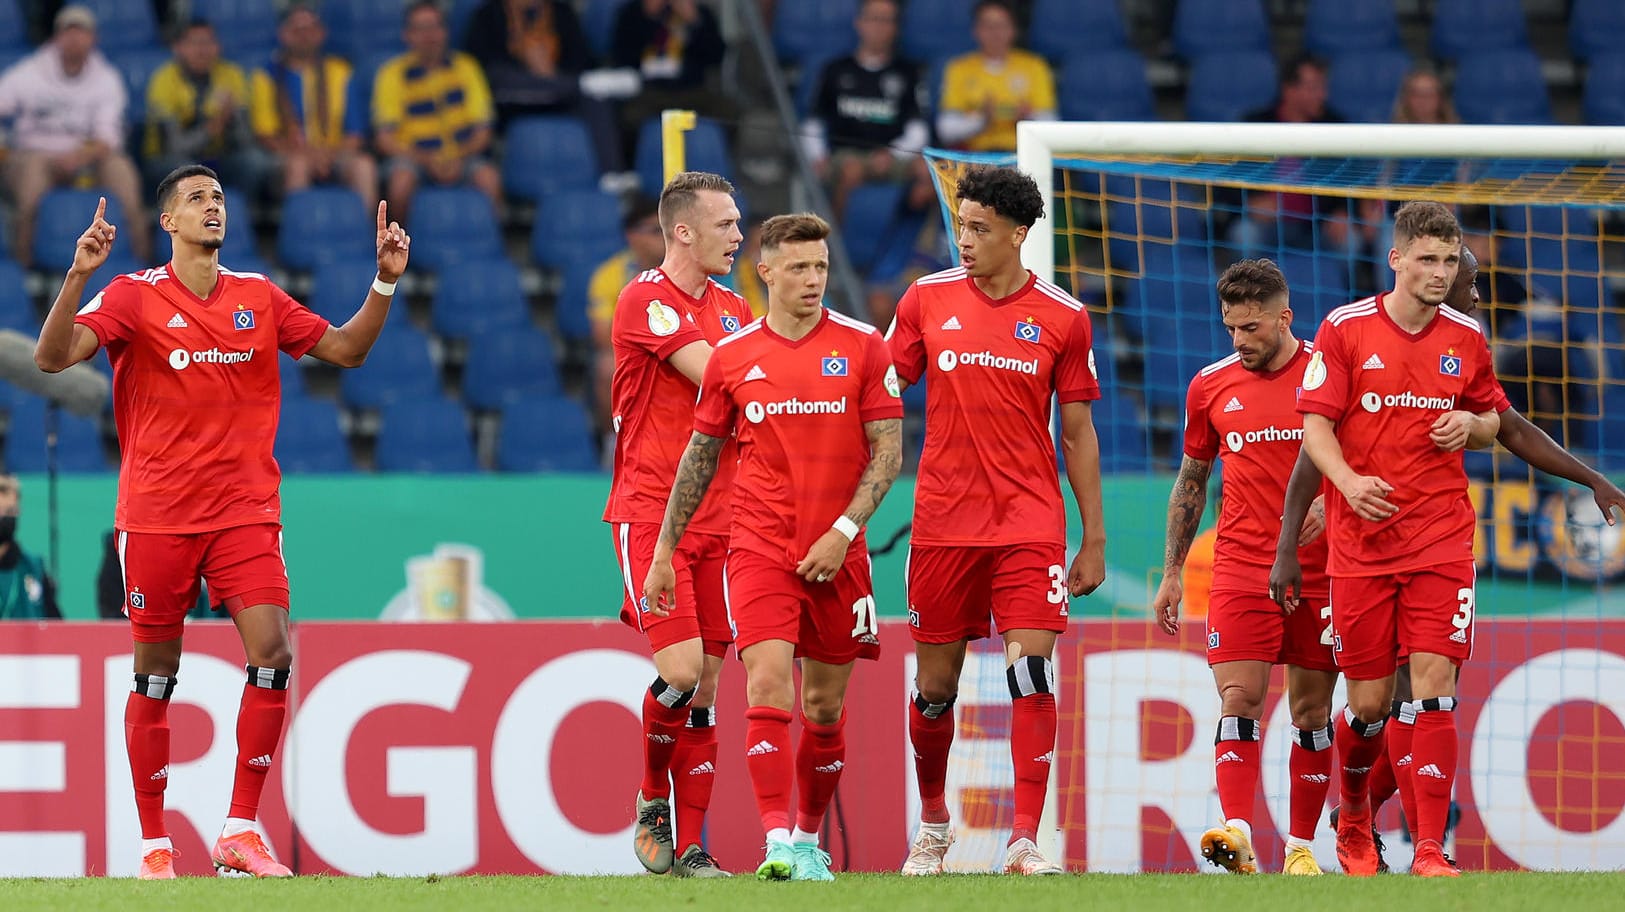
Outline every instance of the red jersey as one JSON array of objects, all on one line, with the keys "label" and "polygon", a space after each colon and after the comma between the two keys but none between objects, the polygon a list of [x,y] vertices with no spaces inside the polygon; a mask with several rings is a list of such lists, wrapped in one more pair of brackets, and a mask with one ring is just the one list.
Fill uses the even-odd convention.
[{"label": "red jersey", "polygon": [[[865,422],[903,417],[896,376],[885,342],[873,327],[827,309],[818,325],[802,339],[792,341],[774,333],[761,318],[721,343],[708,363],[693,428],[712,437],[738,436],[739,471],[734,486],[730,548],[750,550],[794,566],[847,508],[871,456]],[[851,547],[860,551],[866,547],[861,534]]]},{"label": "red jersey", "polygon": [[926,436],[917,475],[912,541],[919,546],[974,546],[1065,542],[1065,517],[1050,421],[1052,396],[1064,403],[1097,400],[1100,394],[1093,363],[1091,323],[1083,306],[1056,286],[1034,276],[1019,290],[1000,300],[989,298],[960,267],[920,278],[901,297],[888,338],[899,375],[910,384],[926,381]]},{"label": "red jersey", "polygon": [[[645,270],[625,287],[618,298],[612,322],[611,336],[615,362],[612,385],[613,424],[617,432],[611,490],[603,520],[612,523],[662,523],[679,460],[691,437],[698,388],[666,359],[691,342],[718,342],[750,315],[748,305],[735,293],[709,279],[702,299],[695,299],[677,287],[661,269]],[[707,496],[689,526],[697,531],[722,534],[728,529],[728,502],[725,496]],[[720,459],[714,491],[727,491],[732,474],[732,458]]]},{"label": "red jersey", "polygon": [[298,359],[315,346],[330,325],[260,274],[222,270],[208,299],[200,299],[163,266],[117,277],[80,310],[75,321],[88,327],[108,353],[113,369],[114,414],[122,453],[115,523],[121,530],[149,533],[191,534],[250,524],[280,521],[279,468],[273,457],[281,398],[278,349]]},{"label": "red jersey", "polygon": [[[1287,484],[1301,447],[1303,422],[1296,408],[1303,373],[1313,350],[1312,342],[1303,341],[1287,364],[1273,372],[1248,371],[1235,353],[1199,371],[1188,388],[1183,454],[1198,461],[1221,460],[1224,480],[1214,553],[1212,590],[1265,593],[1278,539]],[[1322,536],[1299,550],[1304,594],[1328,594],[1326,536]]]},{"label": "red jersey", "polygon": [[1328,570],[1333,577],[1381,576],[1473,559],[1475,512],[1469,500],[1462,452],[1441,452],[1429,437],[1431,425],[1447,410],[1504,411],[1510,406],[1493,372],[1490,353],[1478,323],[1444,306],[1422,331],[1412,335],[1392,321],[1380,295],[1334,309],[1323,322],[1303,378],[1298,411],[1332,419],[1346,462],[1358,474],[1379,476],[1395,488],[1386,498],[1398,507],[1398,514],[1383,522],[1362,520],[1338,492],[1327,497],[1329,553]]}]

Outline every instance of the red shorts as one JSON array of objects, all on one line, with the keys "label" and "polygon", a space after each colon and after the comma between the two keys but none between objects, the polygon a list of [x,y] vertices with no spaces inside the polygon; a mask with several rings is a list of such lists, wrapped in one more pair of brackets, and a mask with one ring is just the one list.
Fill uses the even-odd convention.
[{"label": "red shorts", "polygon": [[265,604],[289,608],[289,585],[281,542],[281,524],[263,523],[190,534],[152,533],[117,531],[117,546],[126,592],[125,613],[130,617],[135,641],[151,643],[167,642],[181,637],[186,615],[197,603],[200,579],[207,584],[212,604],[225,607],[234,618],[244,608]]},{"label": "red shorts", "polygon": [[1066,587],[1065,548],[1062,544],[1020,544],[1006,547],[911,546],[907,557],[907,592],[911,632],[916,642],[938,644],[990,637],[995,625],[999,632],[1022,629],[1062,632],[1067,627],[1069,605]]},{"label": "red shorts", "polygon": [[1331,614],[1328,596],[1304,594],[1297,609],[1288,615],[1271,599],[1264,595],[1230,590],[1211,593],[1207,622],[1207,658],[1210,665],[1233,661],[1262,661],[1274,664],[1285,664],[1314,670],[1336,672],[1338,668],[1332,649]]},{"label": "red shorts", "polygon": [[1471,655],[1474,636],[1476,569],[1471,561],[1376,577],[1332,578],[1334,647],[1339,667],[1350,680],[1376,680],[1394,673],[1399,656],[1426,652],[1444,656],[1459,666]]},{"label": "red shorts", "polygon": [[856,659],[876,659],[879,654],[878,626],[869,560],[865,548],[853,547],[834,579],[824,583],[811,583],[794,574],[794,567],[753,551],[737,550],[729,552],[726,570],[727,601],[736,646],[740,651],[766,640],[781,640],[796,644],[795,655],[834,665],[848,664]]},{"label": "red shorts", "polygon": [[654,523],[612,524],[617,558],[623,574],[624,596],[619,616],[623,622],[646,634],[653,652],[690,639],[701,638],[706,655],[724,656],[731,637],[727,620],[722,572],[727,552],[727,537],[691,532],[685,534],[672,560],[676,576],[675,605],[670,615],[661,619],[639,609],[643,601],[642,591],[661,527]]}]

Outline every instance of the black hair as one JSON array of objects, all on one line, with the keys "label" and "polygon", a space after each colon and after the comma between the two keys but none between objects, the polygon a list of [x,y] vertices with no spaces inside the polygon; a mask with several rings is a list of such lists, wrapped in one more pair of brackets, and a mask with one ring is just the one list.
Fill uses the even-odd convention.
[{"label": "black hair", "polygon": [[200,17],[194,17],[183,21],[174,28],[171,34],[171,43],[178,41],[195,30],[203,29],[215,32],[213,24],[208,19]]},{"label": "black hair", "polygon": [[658,216],[658,201],[643,194],[638,194],[632,198],[623,215],[621,223],[623,230],[631,230],[644,220]]},{"label": "black hair", "polygon": [[207,177],[219,182],[218,174],[212,169],[202,164],[188,164],[176,168],[163,178],[157,187],[156,197],[159,210],[166,211],[181,182],[192,177]]},{"label": "black hair", "polygon": [[1298,84],[1302,69],[1307,66],[1316,69],[1324,76],[1327,72],[1327,65],[1322,59],[1311,54],[1301,54],[1287,59],[1281,64],[1279,72],[1279,82],[1282,87]]},{"label": "black hair", "polygon": [[1024,172],[1011,168],[982,166],[970,168],[959,181],[957,191],[959,198],[981,204],[1019,225],[1029,228],[1044,214],[1044,205],[1041,192],[1035,180]]}]

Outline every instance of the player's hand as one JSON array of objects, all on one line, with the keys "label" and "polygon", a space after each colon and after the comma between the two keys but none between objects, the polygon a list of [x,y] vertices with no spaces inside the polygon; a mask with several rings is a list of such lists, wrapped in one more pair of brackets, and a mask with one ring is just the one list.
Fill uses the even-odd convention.
[{"label": "player's hand", "polygon": [[652,561],[643,586],[643,596],[639,606],[640,610],[659,618],[668,617],[675,604],[675,590],[676,580],[674,568],[670,560],[656,559]]},{"label": "player's hand", "polygon": [[379,278],[386,282],[395,282],[405,270],[408,261],[410,238],[397,222],[387,222],[387,202],[380,201],[377,211],[377,269]]},{"label": "player's hand", "polygon": [[1299,547],[1305,547],[1322,535],[1326,527],[1324,496],[1319,494],[1311,503],[1300,528],[1299,539]]},{"label": "player's hand", "polygon": [[1625,492],[1599,473],[1591,488],[1595,500],[1609,526],[1616,525],[1618,521],[1615,517],[1613,510],[1618,510],[1621,518],[1625,518]]},{"label": "player's hand", "polygon": [[1382,478],[1375,476],[1355,476],[1341,492],[1358,515],[1369,521],[1378,522],[1387,520],[1398,512],[1398,507],[1385,498],[1395,489]]},{"label": "player's hand", "polygon": [[812,546],[796,568],[796,574],[810,582],[825,583],[832,579],[843,565],[850,542],[842,533],[832,528],[824,533]]},{"label": "player's hand", "polygon": [[116,227],[105,219],[107,198],[100,196],[93,222],[78,239],[70,272],[87,278],[106,262],[116,238]]},{"label": "player's hand", "polygon": [[1430,429],[1430,436],[1436,446],[1446,452],[1456,452],[1464,449],[1467,445],[1476,417],[1473,413],[1460,410],[1453,410],[1441,414]]},{"label": "player's hand", "polygon": [[1106,565],[1104,553],[1104,540],[1091,542],[1086,540],[1073,560],[1068,573],[1067,584],[1069,594],[1074,597],[1081,597],[1091,594],[1104,582],[1106,575]]},{"label": "player's hand", "polygon": [[1180,625],[1180,609],[1183,595],[1182,584],[1177,574],[1165,575],[1152,604],[1153,613],[1163,631],[1171,635],[1177,635]]},{"label": "player's hand", "polygon": [[1269,575],[1269,595],[1288,615],[1297,608],[1301,597],[1302,583],[1302,575],[1301,566],[1295,554],[1285,555],[1278,553]]}]

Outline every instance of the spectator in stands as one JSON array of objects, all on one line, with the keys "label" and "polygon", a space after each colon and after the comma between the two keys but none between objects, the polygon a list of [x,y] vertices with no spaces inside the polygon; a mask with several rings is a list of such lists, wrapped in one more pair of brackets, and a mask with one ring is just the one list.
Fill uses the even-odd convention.
[{"label": "spectator in stands", "polygon": [[[1350,201],[1332,197],[1316,198],[1305,194],[1278,194],[1274,200],[1274,217],[1281,219],[1280,239],[1288,246],[1306,249],[1322,247],[1342,251],[1352,249],[1355,244]],[[1288,60],[1280,69],[1278,94],[1270,106],[1248,113],[1243,120],[1258,123],[1340,123],[1345,119],[1327,105],[1328,94],[1327,67],[1317,58],[1305,55]],[[1300,160],[1283,158],[1280,163],[1283,170],[1290,172],[1303,164]],[[1319,231],[1328,237],[1326,243],[1316,243],[1316,219],[1321,223]],[[1258,194],[1249,194],[1249,208],[1264,199]],[[1256,224],[1259,220],[1250,211],[1246,220]]]},{"label": "spectator in stands", "polygon": [[283,170],[283,188],[290,193],[316,184],[340,184],[354,190],[371,209],[376,208],[378,197],[377,165],[363,147],[365,112],[351,65],[339,57],[321,53],[327,34],[319,16],[312,7],[298,3],[285,10],[278,29],[279,47],[268,67],[252,74],[251,125],[261,145],[276,157]]},{"label": "spectator in stands", "polygon": [[870,323],[883,329],[891,324],[898,300],[914,281],[926,275],[953,267],[954,261],[935,189],[928,171],[914,178],[904,199],[903,209],[893,227],[893,235],[906,243],[894,245],[888,242],[887,247],[866,278],[867,318]]},{"label": "spectator in stands", "polygon": [[859,44],[853,53],[830,62],[820,74],[818,91],[803,127],[803,148],[818,175],[831,182],[833,207],[838,214],[843,211],[847,194],[866,181],[899,180],[923,168],[922,151],[929,139],[923,81],[917,65],[895,54],[900,10],[897,0],[865,0],[854,22]]},{"label": "spectator in stands", "polygon": [[1014,47],[1019,33],[1014,9],[1007,0],[982,0],[974,7],[973,34],[979,49],[952,59],[945,69],[936,126],[939,139],[944,145],[975,151],[1009,151],[1015,149],[1016,123],[1022,120],[1053,120],[1058,114],[1053,72],[1042,56]]},{"label": "spectator in stands", "polygon": [[96,48],[96,17],[87,7],[70,3],[55,15],[53,39],[0,75],[0,121],[12,121],[7,151],[0,169],[16,210],[15,242],[18,261],[25,266],[31,264],[33,230],[39,203],[51,188],[87,181],[103,186],[125,209],[124,234],[138,260],[148,261],[152,254],[152,236],[144,211],[139,173],[125,150],[127,97],[123,78]]},{"label": "spectator in stands", "polygon": [[1411,71],[1403,80],[1395,100],[1392,116],[1393,122],[1404,124],[1451,124],[1460,123],[1460,118],[1436,73],[1430,69],[1423,68]]},{"label": "spectator in stands", "polygon": [[194,20],[182,26],[171,44],[174,58],[154,72],[147,85],[147,119],[144,143],[144,158],[148,183],[155,185],[172,170],[186,163],[204,163],[217,171],[226,185],[242,189],[250,199],[257,199],[269,162],[254,140],[248,114],[250,95],[248,78],[239,66],[223,59],[215,29],[206,21]]},{"label": "spectator in stands", "polygon": [[490,198],[494,207],[501,206],[501,174],[488,157],[494,137],[494,114],[490,91],[479,65],[470,55],[450,50],[447,24],[437,2],[420,0],[405,10],[404,38],[409,51],[386,62],[375,76],[372,104],[376,148],[385,159],[385,195],[392,213],[404,218],[417,187],[425,181],[440,185],[472,185]]},{"label": "spectator in stands", "polygon": [[1278,95],[1270,106],[1249,113],[1244,119],[1248,122],[1308,123],[1340,123],[1345,119],[1327,105],[1328,93],[1327,66],[1317,58],[1305,55],[1294,58],[1281,67]]},{"label": "spectator in stands", "polygon": [[[594,346],[594,373],[595,411],[602,435],[610,434],[610,383],[615,361],[610,341],[611,322],[620,292],[638,273],[661,266],[665,249],[656,200],[641,196],[632,201],[622,220],[626,248],[598,266],[588,282],[588,312]],[[605,453],[612,452],[613,447],[605,447]]]},{"label": "spectator in stands", "polygon": [[41,559],[24,551],[16,538],[20,515],[21,487],[16,475],[0,474],[0,619],[11,620],[61,619],[54,581],[49,576]]},{"label": "spectator in stands", "polygon": [[667,108],[691,109],[701,116],[726,120],[736,112],[730,98],[713,88],[714,78],[726,49],[718,20],[710,8],[694,0],[626,0],[616,15],[611,53],[613,66],[638,70],[643,81],[640,93],[622,104],[622,123],[635,132],[644,121]]},{"label": "spectator in stands", "polygon": [[612,105],[581,93],[578,77],[591,66],[589,47],[573,5],[562,0],[486,0],[472,15],[464,48],[480,63],[489,82],[499,122],[504,124],[514,117],[541,114],[569,114],[582,120],[592,137],[600,171],[606,175],[624,170],[620,139]]}]

